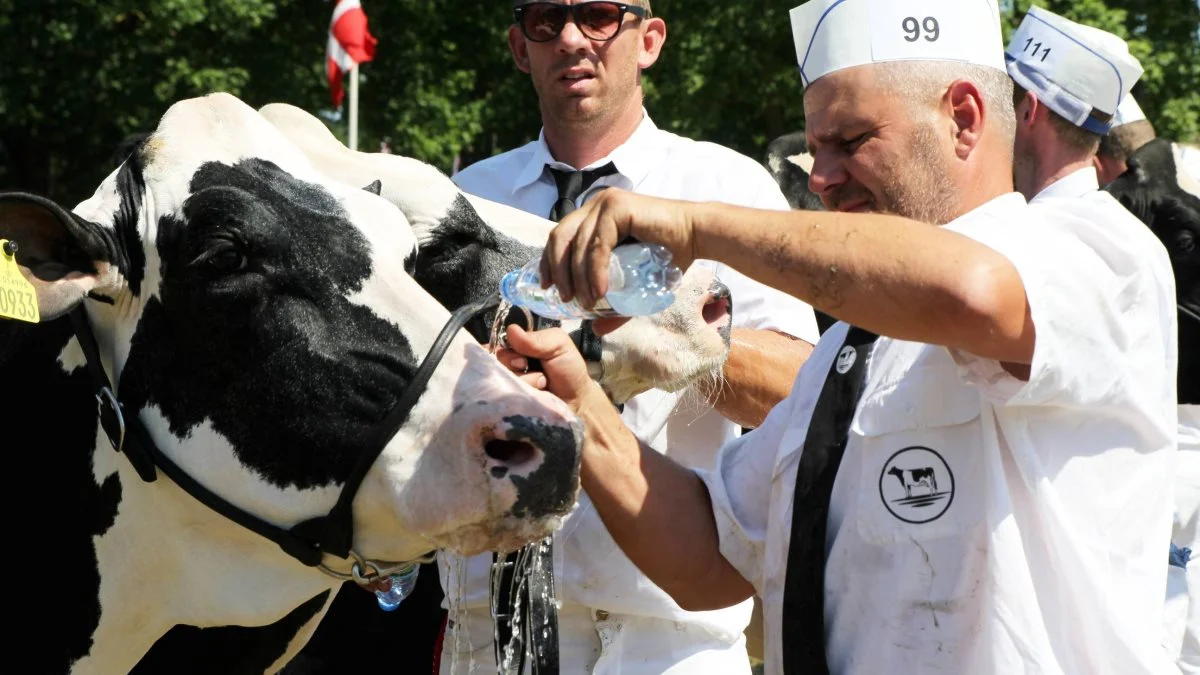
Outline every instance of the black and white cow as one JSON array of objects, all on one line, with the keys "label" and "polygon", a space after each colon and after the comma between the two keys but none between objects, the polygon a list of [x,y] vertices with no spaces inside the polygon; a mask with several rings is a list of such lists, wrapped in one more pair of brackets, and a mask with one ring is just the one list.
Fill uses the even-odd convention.
[{"label": "black and white cow", "polygon": [[[441,546],[467,553],[511,549],[548,533],[572,506],[577,489],[581,427],[565,405],[515,379],[463,331],[453,337],[424,388],[409,387],[450,313],[410,277],[417,239],[396,207],[369,192],[329,180],[252,108],[223,93],[172,105],[153,134],[85,201],[70,211],[35,196],[0,192],[0,238],[16,241],[22,275],[34,286],[43,324],[0,323],[5,438],[12,480],[35,484],[9,491],[10,556],[29,577],[9,586],[17,607],[9,629],[10,660],[33,673],[128,673],[170,627],[262,626],[286,620],[304,628],[291,641],[257,653],[257,672],[279,670],[299,649],[342,581],[294,559],[275,543],[207,507],[158,469],[150,483],[139,474],[128,443],[117,453],[99,422],[84,353],[63,316],[81,306],[98,343],[99,361],[129,420],[137,419],[163,458],[229,505],[272,527],[286,529],[329,513],[362,458],[366,472],[352,503],[352,549],[371,561],[412,561]],[[420,394],[399,428],[371,447],[398,400]],[[350,572],[348,561],[326,554],[322,562],[340,573]],[[156,672],[195,672],[190,664],[165,662]]]},{"label": "black and white cow", "polygon": [[933,468],[928,467],[913,469],[902,469],[898,467],[892,467],[886,474],[895,476],[904,490],[906,499],[912,499],[912,491],[914,487],[924,487],[930,495],[937,492],[937,486],[936,475]]},{"label": "black and white cow", "polygon": [[1179,358],[1178,387],[1179,403],[1200,405],[1200,183],[1185,170],[1180,146],[1164,139],[1154,139],[1129,156],[1127,171],[1104,188],[1147,225],[1167,249],[1174,271],[1179,312]]},{"label": "black and white cow", "polygon": [[[293,106],[272,103],[259,112],[305,152],[313,165],[349,187],[366,185],[400,207],[418,234],[420,246],[412,276],[447,308],[455,308],[495,293],[501,275],[538,255],[553,223],[461,192],[448,177],[429,165],[402,156],[349,152],[318,119]],[[274,625],[250,629],[177,627],[155,646],[136,672],[152,673],[168,664],[188,663],[197,672],[262,672],[263,654],[277,654],[288,644],[305,641],[318,621],[327,616],[299,657],[288,666],[287,673],[326,673],[391,665],[389,653],[359,646],[406,636],[404,666],[423,671],[430,661],[441,618],[441,590],[432,566],[423,570],[416,591],[395,613],[381,614],[370,595],[351,589],[338,595],[331,608],[299,609]],[[636,319],[599,340],[600,359],[592,373],[618,404],[648,388],[680,389],[694,382],[716,382],[728,347],[731,306],[726,290],[703,269],[686,274],[675,305],[662,315]],[[467,327],[478,340],[486,336],[491,316],[481,316]]]},{"label": "black and white cow", "polygon": [[[371,184],[405,213],[420,241],[414,278],[450,309],[495,293],[502,275],[539,255],[553,224],[545,219],[461,192],[448,177],[431,165],[398,155],[352,152],[336,139],[321,121],[297,107],[270,103],[259,112],[305,152],[312,163],[331,178],[349,185]],[[593,375],[616,404],[651,388],[675,390],[718,383],[728,345],[732,306],[727,290],[705,270],[696,267],[685,275],[674,305],[661,315],[637,318],[599,339],[599,361],[592,364]],[[389,665],[373,652],[356,647],[363,640],[381,640],[400,633],[424,639],[425,649],[407,653],[405,664],[419,671],[430,663],[442,612],[435,568],[424,572],[416,593],[394,613],[384,615],[361,592],[340,593],[314,637],[287,672],[335,673],[358,668],[374,668]],[[480,320],[471,331],[481,339],[486,333],[486,322]],[[280,630],[264,642],[281,643]]]}]

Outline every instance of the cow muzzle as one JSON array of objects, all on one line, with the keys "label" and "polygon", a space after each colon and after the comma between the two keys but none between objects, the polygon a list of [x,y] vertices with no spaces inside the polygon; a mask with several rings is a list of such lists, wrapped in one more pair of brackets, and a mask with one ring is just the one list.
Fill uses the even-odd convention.
[{"label": "cow muzzle", "polygon": [[583,442],[583,427],[564,404],[545,393],[526,388],[517,381],[500,390],[492,389],[506,384],[501,377],[475,383],[478,400],[456,406],[456,410],[430,441],[400,505],[402,520],[437,546],[466,556],[488,550],[512,550],[550,534],[574,506],[579,488],[579,474]]},{"label": "cow muzzle", "polygon": [[485,470],[492,481],[509,482],[516,491],[510,513],[512,517],[533,519],[565,515],[574,503],[577,490],[582,445],[583,429],[579,423],[551,424],[542,419],[521,415],[509,415],[481,434]]}]

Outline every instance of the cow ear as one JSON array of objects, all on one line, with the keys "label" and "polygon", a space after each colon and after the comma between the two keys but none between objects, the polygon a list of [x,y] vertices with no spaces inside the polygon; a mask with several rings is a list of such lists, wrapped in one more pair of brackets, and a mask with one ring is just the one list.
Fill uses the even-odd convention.
[{"label": "cow ear", "polygon": [[381,181],[377,179],[363,188],[366,191],[375,195],[380,196],[381,194],[382,185]]},{"label": "cow ear", "polygon": [[52,201],[35,195],[19,192],[0,192],[0,238],[16,242],[18,249],[15,256],[22,273],[35,289],[40,313],[43,321],[54,319],[66,313],[79,304],[88,293],[101,283],[101,270],[109,270],[112,256],[111,238],[103,227],[79,217]]}]

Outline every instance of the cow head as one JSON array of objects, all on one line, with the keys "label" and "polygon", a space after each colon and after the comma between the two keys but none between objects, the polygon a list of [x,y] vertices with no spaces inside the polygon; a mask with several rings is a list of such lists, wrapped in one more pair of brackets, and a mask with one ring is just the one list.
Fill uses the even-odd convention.
[{"label": "cow head", "polygon": [[[539,255],[555,223],[519,210],[464,193],[443,172],[418,160],[390,154],[352,152],[336,139],[321,121],[299,108],[284,104],[269,104],[259,112],[295,144],[327,176],[348,185],[376,184],[382,196],[400,208],[408,219],[420,243],[414,275],[423,287],[451,309],[496,293],[502,276]],[[685,274],[674,305],[658,315],[634,319],[601,339],[600,362],[591,364],[595,378],[617,404],[652,388],[676,392],[694,383],[717,383],[728,351],[732,304],[728,290],[705,268],[693,267]],[[486,335],[486,325],[481,321],[474,326],[477,339]]]},{"label": "cow head", "polygon": [[[42,198],[16,193],[0,195],[0,238],[16,241],[21,272],[33,285],[44,322],[84,304],[106,369],[128,417],[136,414],[161,453],[228,503],[283,529],[329,512],[358,459],[370,451],[383,421],[403,393],[450,314],[410,277],[418,240],[397,208],[374,194],[325,179],[260,114],[229,95],[217,94],[172,105],[153,134],[89,198],[70,212]],[[355,550],[369,559],[404,562],[441,546],[467,553],[513,548],[546,535],[573,505],[578,486],[581,428],[563,403],[520,382],[465,333],[455,336],[410,414],[373,462],[353,503]],[[119,476],[119,503],[114,521],[93,532],[99,568],[101,617],[143,600],[158,605],[136,617],[135,632],[182,623],[209,625],[268,623],[336,581],[287,557],[274,544],[224,519],[163,478],[146,484],[100,435],[90,477],[98,484]],[[78,344],[73,340],[59,360],[69,369],[83,366]],[[124,581],[121,573],[140,559],[149,559]],[[328,558],[325,563],[348,572],[349,564]]]},{"label": "cow head", "polygon": [[1129,156],[1127,171],[1104,188],[1147,225],[1166,247],[1174,271],[1179,312],[1179,366],[1178,389],[1180,403],[1200,403],[1200,184],[1185,169],[1179,146],[1164,139],[1154,139]]}]

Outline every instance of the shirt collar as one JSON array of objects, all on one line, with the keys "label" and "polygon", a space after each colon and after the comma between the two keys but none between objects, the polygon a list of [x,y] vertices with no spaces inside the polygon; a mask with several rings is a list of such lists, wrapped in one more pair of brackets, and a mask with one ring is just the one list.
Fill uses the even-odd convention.
[{"label": "shirt collar", "polygon": [[1099,190],[1098,179],[1094,168],[1090,166],[1078,170],[1062,178],[1043,189],[1030,201],[1037,201],[1047,198],[1078,198]]},{"label": "shirt collar", "polygon": [[1026,199],[1019,192],[1009,192],[995,197],[944,225],[946,229],[957,232],[961,228],[968,228],[982,219],[996,219],[1001,221],[1008,222],[1014,218],[1014,214],[1021,212],[1026,206]]},{"label": "shirt collar", "polygon": [[[660,132],[643,107],[643,118],[634,133],[608,156],[582,168],[587,170],[613,161],[619,174],[636,186],[648,175],[661,155],[658,151]],[[554,159],[546,142],[543,127],[536,142],[530,143],[532,151],[527,161],[520,170],[512,187],[514,193],[536,182],[543,176],[546,165],[568,170],[577,169]]]},{"label": "shirt collar", "polygon": [[532,151],[526,163],[520,170],[512,186],[513,194],[539,180],[543,174],[545,165],[555,163],[555,162],[545,141],[544,128],[539,134],[538,140],[531,143]]},{"label": "shirt collar", "polygon": [[643,120],[628,140],[616,149],[605,159],[597,164],[602,164],[607,161],[612,161],[620,174],[630,181],[634,187],[640,184],[663,157],[661,150],[662,142],[662,133],[643,109]]}]

